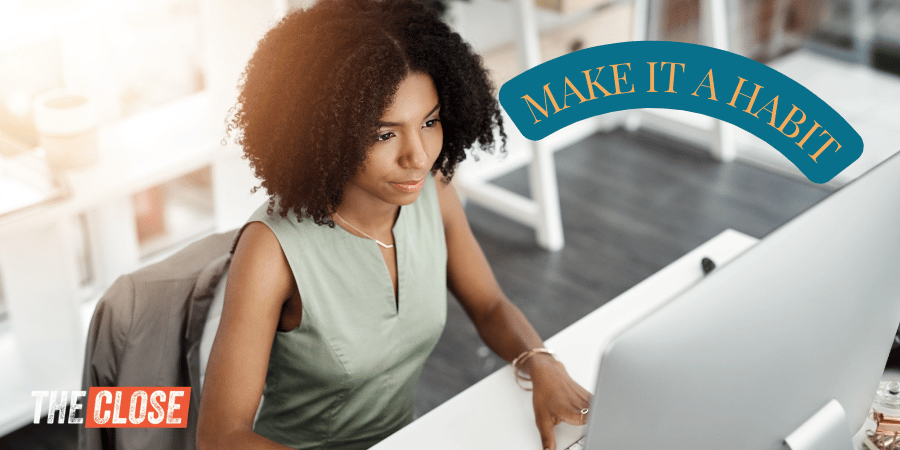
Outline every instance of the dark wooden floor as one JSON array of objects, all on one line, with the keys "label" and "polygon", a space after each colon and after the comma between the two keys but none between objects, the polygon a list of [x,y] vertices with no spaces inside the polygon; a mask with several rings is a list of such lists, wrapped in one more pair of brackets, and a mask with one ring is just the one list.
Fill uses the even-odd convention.
[{"label": "dark wooden floor", "polygon": [[[566,247],[552,254],[537,248],[532,230],[473,205],[467,206],[470,223],[508,297],[523,310],[543,338],[549,337],[728,227],[760,238],[827,195],[828,191],[812,183],[782,177],[741,163],[719,164],[702,151],[656,135],[618,131],[608,134],[598,134],[556,154],[556,160]],[[505,364],[485,348],[456,300],[450,300],[447,327],[422,376],[417,403],[418,412],[422,415]],[[76,426],[62,425],[29,426],[0,439],[0,449],[75,449]],[[528,179],[523,168],[499,179],[497,184],[525,194]]]}]

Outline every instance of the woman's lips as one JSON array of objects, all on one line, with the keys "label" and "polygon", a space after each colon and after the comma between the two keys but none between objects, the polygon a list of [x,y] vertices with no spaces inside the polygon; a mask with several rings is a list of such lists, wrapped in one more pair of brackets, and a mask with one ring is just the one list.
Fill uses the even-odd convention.
[{"label": "woman's lips", "polygon": [[416,181],[409,181],[398,183],[391,183],[399,190],[408,193],[415,192],[419,191],[423,186],[425,181],[425,177],[420,180]]}]

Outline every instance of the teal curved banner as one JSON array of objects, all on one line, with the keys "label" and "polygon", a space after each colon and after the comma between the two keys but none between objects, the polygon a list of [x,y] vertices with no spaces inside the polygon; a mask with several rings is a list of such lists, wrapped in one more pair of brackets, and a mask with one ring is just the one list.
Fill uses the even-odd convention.
[{"label": "teal curved banner", "polygon": [[764,140],[790,160],[807,178],[816,183],[826,183],[860,157],[863,149],[862,138],[841,115],[803,86],[772,68],[740,55],[701,45],[661,41],[619,43],[583,49],[554,59],[524,72],[503,85],[499,94],[500,102],[522,134],[534,142],[579,120],[615,111],[642,108],[660,108],[690,111],[732,123]]}]

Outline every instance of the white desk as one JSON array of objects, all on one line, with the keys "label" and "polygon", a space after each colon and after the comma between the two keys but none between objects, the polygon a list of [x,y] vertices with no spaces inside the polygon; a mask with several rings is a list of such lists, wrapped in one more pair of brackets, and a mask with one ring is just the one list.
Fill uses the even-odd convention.
[{"label": "white desk", "polygon": [[[419,448],[424,445],[431,449],[541,449],[539,434],[535,425],[530,393],[517,387],[510,366],[507,365],[375,446],[375,450]],[[759,240],[729,228],[718,235],[544,342],[548,347],[554,349],[574,380],[589,390],[594,390],[601,351],[621,332],[702,278],[701,260],[704,256],[711,258],[719,268],[753,246]],[[556,436],[559,450],[579,439],[583,431],[578,427],[562,424],[556,427]]]}]

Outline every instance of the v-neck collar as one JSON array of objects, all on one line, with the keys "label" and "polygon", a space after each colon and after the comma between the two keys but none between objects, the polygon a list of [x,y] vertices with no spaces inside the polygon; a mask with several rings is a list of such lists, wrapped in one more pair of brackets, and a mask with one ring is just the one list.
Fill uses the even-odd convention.
[{"label": "v-neck collar", "polygon": [[[397,218],[392,227],[392,232],[394,243],[395,260],[397,275],[397,286],[396,293],[388,266],[383,254],[381,246],[373,239],[357,235],[339,225],[335,224],[342,232],[352,238],[358,239],[358,246],[365,249],[369,252],[373,252],[377,259],[381,261],[381,270],[382,274],[378,277],[382,280],[386,280],[387,291],[391,294],[388,296],[390,300],[389,307],[394,316],[399,314],[399,301],[403,296],[405,275],[402,269],[405,258],[405,242],[401,243],[399,236],[406,236],[404,219],[406,215],[406,210],[410,205],[405,206],[400,206]],[[384,281],[380,282],[384,286]]]}]

